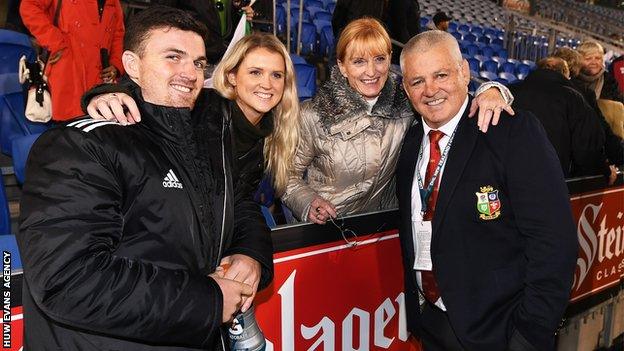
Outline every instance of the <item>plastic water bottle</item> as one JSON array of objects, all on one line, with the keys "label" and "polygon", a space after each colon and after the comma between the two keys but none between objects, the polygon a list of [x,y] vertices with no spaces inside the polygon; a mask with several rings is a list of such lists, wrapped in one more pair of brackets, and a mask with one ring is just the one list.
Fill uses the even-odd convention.
[{"label": "plastic water bottle", "polygon": [[254,308],[252,305],[246,312],[237,314],[228,330],[228,334],[230,341],[230,349],[233,351],[264,351],[266,346],[266,340],[255,318]]}]

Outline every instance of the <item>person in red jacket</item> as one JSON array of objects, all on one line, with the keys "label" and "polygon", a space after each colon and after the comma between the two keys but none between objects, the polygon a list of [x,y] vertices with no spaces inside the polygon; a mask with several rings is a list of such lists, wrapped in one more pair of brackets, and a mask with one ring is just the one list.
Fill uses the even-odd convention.
[{"label": "person in red jacket", "polygon": [[90,87],[103,82],[112,82],[123,73],[121,59],[124,31],[123,14],[119,0],[65,0],[61,4],[57,25],[53,24],[55,13],[59,0],[22,0],[20,10],[23,22],[41,46],[49,49],[50,55],[46,69],[52,100],[52,119],[56,121],[64,121],[83,115],[80,105],[80,98]]}]

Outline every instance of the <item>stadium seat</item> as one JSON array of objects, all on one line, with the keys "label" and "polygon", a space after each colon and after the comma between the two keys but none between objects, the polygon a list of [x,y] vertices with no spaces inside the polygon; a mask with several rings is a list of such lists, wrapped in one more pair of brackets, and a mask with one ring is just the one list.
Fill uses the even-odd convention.
[{"label": "stadium seat", "polygon": [[484,79],[492,81],[497,79],[498,77],[495,73],[488,71],[484,71],[486,70],[479,72],[479,76]]},{"label": "stadium seat", "polygon": [[336,4],[335,2],[330,2],[327,6],[326,8],[329,12],[333,14]]},{"label": "stadium seat", "polygon": [[456,31],[458,26],[457,23],[451,21],[450,23],[449,21],[449,25],[448,30],[451,32]]},{"label": "stadium seat", "polygon": [[534,61],[528,60],[523,60],[520,62],[518,62],[518,64],[522,63],[527,65],[529,66],[531,71],[536,69],[537,67]]},{"label": "stadium seat", "polygon": [[286,34],[286,24],[287,26],[286,17],[286,13],[285,9],[281,6],[276,6],[275,9],[276,30],[277,34],[282,35]]},{"label": "stadium seat", "polygon": [[[299,8],[291,8],[290,12],[291,14],[291,20],[293,23],[297,21],[298,23],[299,15]],[[310,13],[306,10],[304,9],[302,14],[304,23],[305,22],[309,22],[311,21],[311,17]]]},{"label": "stadium seat", "polygon": [[315,25],[317,33],[319,36],[320,39],[321,32],[324,27],[329,26],[331,29],[331,21],[316,19],[314,20],[313,21],[314,26]]},{"label": "stadium seat", "polygon": [[512,73],[504,72],[500,72],[498,76],[500,78],[504,79],[510,84],[514,83],[518,80],[516,76]]},{"label": "stadium seat", "polygon": [[463,40],[471,42],[476,42],[477,40],[477,36],[475,34],[471,33],[466,33],[468,34],[463,35]]},{"label": "stadium seat", "polygon": [[481,51],[483,55],[483,56],[490,57],[494,56],[495,51],[494,50],[493,48],[489,46],[486,46],[482,48]]},{"label": "stadium seat", "polygon": [[489,37],[485,36],[481,36],[476,40],[480,43],[482,43],[488,45],[491,43],[491,39]]},{"label": "stadium seat", "polygon": [[322,1],[318,0],[305,0],[304,3],[304,7],[306,8],[313,7],[324,8],[324,5]]},{"label": "stadium seat", "polygon": [[480,61],[478,62],[484,62],[489,60],[492,59],[482,55],[474,55],[473,58],[474,58],[478,60]]},{"label": "stadium seat", "polygon": [[32,47],[30,39],[27,35],[9,30],[0,29],[0,74],[11,73],[16,73],[18,70],[18,63],[20,58],[25,55],[29,62],[34,62],[36,55],[35,51]]},{"label": "stadium seat", "polygon": [[453,31],[449,33],[451,34],[451,35],[456,38],[457,41],[459,42],[463,40],[463,36],[462,33],[456,32],[457,31]]},{"label": "stadium seat", "polygon": [[457,31],[460,32],[469,33],[471,28],[469,25],[465,24],[462,24],[457,27]]},{"label": "stadium seat", "polygon": [[514,73],[515,73],[516,69],[516,65],[514,63],[510,62],[505,62],[501,64],[500,69],[501,72]]},{"label": "stadium seat", "polygon": [[498,51],[497,50],[496,56],[501,57],[499,58],[507,59],[508,57],[508,53],[506,49],[502,49]]},{"label": "stadium seat", "polygon": [[293,63],[294,64],[307,64],[307,61],[302,57],[294,53],[290,53],[291,60]]},{"label": "stadium seat", "polygon": [[[337,0],[322,0],[323,6],[327,10],[332,3],[335,7],[336,1]],[[332,12],[331,10],[330,12]]]},{"label": "stadium seat", "polygon": [[332,28],[328,26],[322,28],[319,38],[319,53],[323,56],[328,57],[330,53],[334,51],[335,42]]},{"label": "stadium seat", "polygon": [[312,19],[315,19],[318,12],[327,12],[324,8],[320,7],[313,6],[309,7],[306,7],[306,10],[309,12]]},{"label": "stadium seat", "polygon": [[466,53],[471,56],[478,55],[480,51],[478,46],[474,45],[470,45],[465,47],[466,49]]},{"label": "stadium seat", "polygon": [[488,61],[482,62],[482,66],[481,64],[482,69],[493,73],[497,73],[498,71],[498,64],[496,61],[490,60],[486,60]]},{"label": "stadium seat", "polygon": [[330,22],[330,24],[332,19],[332,15],[330,12],[326,11],[320,11],[315,14],[314,18],[320,20],[325,20]]},{"label": "stadium seat", "polygon": [[20,184],[24,184],[25,174],[25,168],[29,153],[31,148],[33,144],[41,134],[32,134],[24,136],[17,137],[12,140],[12,159],[15,176],[17,180]]},{"label": "stadium seat", "polygon": [[531,71],[531,67],[528,65],[524,63],[519,63],[521,64],[518,64],[514,72],[519,79],[524,79]]},{"label": "stadium seat", "polygon": [[480,61],[474,58],[469,58],[467,59],[470,69],[470,71],[479,72],[480,70]]},{"label": "stadium seat", "polygon": [[483,28],[479,26],[472,26],[471,30],[471,34],[472,33],[476,35],[479,36],[483,35]]},{"label": "stadium seat", "polygon": [[272,214],[266,206],[260,205],[262,214],[263,214],[266,223],[269,228],[275,228],[277,225],[275,220]]},{"label": "stadium seat", "polygon": [[[315,24],[304,22],[301,25],[302,34],[299,42],[300,52],[303,55],[309,55],[316,54],[318,50],[317,45],[317,33]],[[295,26],[291,32],[291,41],[297,44],[298,36],[298,26]],[[296,45],[292,47],[294,50],[297,46]]]},{"label": "stadium seat", "polygon": [[421,17],[420,20],[420,27],[422,28],[426,27],[429,22],[429,19],[425,17]]},{"label": "stadium seat", "polygon": [[298,96],[301,101],[308,99],[314,96],[316,92],[316,69],[313,65],[305,64],[295,64],[295,68],[297,85]]},{"label": "stadium seat", "polygon": [[520,61],[515,59],[509,58],[507,58],[507,62],[510,62],[517,66],[518,65],[521,63]]}]

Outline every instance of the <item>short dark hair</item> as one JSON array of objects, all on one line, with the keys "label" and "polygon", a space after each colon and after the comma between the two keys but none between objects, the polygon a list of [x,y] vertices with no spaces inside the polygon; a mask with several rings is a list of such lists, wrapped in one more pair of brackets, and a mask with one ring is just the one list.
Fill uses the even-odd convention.
[{"label": "short dark hair", "polygon": [[189,12],[171,7],[159,5],[155,5],[141,11],[129,19],[125,29],[124,44],[124,49],[134,52],[140,56],[143,54],[144,44],[151,30],[159,28],[175,28],[184,31],[189,31],[199,34],[204,41],[208,33],[205,25],[194,18]]}]

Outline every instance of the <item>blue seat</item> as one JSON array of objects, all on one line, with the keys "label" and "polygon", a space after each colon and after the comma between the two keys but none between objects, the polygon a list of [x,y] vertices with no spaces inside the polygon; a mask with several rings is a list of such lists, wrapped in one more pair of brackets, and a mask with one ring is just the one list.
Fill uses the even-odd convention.
[{"label": "blue seat", "polygon": [[498,64],[496,61],[492,60],[489,60],[482,62],[481,68],[484,70],[494,73],[497,73],[498,71]]},{"label": "blue seat", "polygon": [[8,202],[3,179],[0,176],[0,238],[6,234],[11,234],[11,223],[10,214],[8,206]]},{"label": "blue seat", "polygon": [[284,35],[286,32],[286,27],[287,23],[286,18],[286,13],[285,9],[281,6],[277,6],[275,7],[276,27],[276,32],[280,35]]},{"label": "blue seat", "polygon": [[493,48],[489,46],[486,46],[482,48],[481,51],[483,55],[483,56],[490,57],[494,56],[495,51],[494,50]]},{"label": "blue seat", "polygon": [[511,73],[515,73],[516,69],[516,65],[514,63],[510,62],[503,62],[500,67],[500,71],[503,72]]},{"label": "blue seat", "polygon": [[315,14],[314,19],[323,20],[329,21],[331,24],[332,19],[332,15],[330,12],[326,11],[320,11]]},{"label": "blue seat", "polygon": [[20,137],[17,137],[12,140],[12,159],[15,176],[17,180],[20,184],[23,184],[25,179],[25,168],[29,153],[32,146],[37,139],[41,134],[32,134]]},{"label": "blue seat", "polygon": [[[303,22],[301,27],[302,33],[299,44],[301,54],[306,55],[316,54],[318,50],[317,45],[317,36],[316,27],[314,24]],[[293,43],[297,43],[298,37],[298,26],[295,26],[291,31],[291,40]],[[294,51],[297,47],[296,45],[292,47]]]},{"label": "blue seat", "polygon": [[462,24],[458,26],[457,29],[458,32],[462,32],[469,33],[471,27],[467,24]]},{"label": "blue seat", "polygon": [[468,59],[467,59],[470,69],[470,71],[479,72],[480,70],[480,66],[481,62],[475,58],[470,58]]},{"label": "blue seat", "polygon": [[322,1],[318,0],[305,0],[304,3],[304,7],[306,8],[313,7],[324,8],[324,5]]},{"label": "blue seat", "polygon": [[506,49],[501,49],[503,50],[499,50],[496,54],[496,56],[500,57],[504,59],[507,59],[508,57],[508,53]]},{"label": "blue seat", "polygon": [[505,79],[500,77],[497,77],[497,78],[493,80],[504,85],[508,85],[509,83],[510,82]]},{"label": "blue seat", "polygon": [[475,34],[469,33],[464,35],[463,36],[463,40],[465,40],[471,42],[476,42],[477,40],[477,36]]},{"label": "blue seat", "polygon": [[29,62],[34,62],[36,55],[35,51],[32,47],[31,42],[28,36],[24,34],[8,30],[0,29],[0,74],[11,73],[17,73],[19,60],[24,54]]},{"label": "blue seat", "polygon": [[528,65],[524,63],[521,63],[517,65],[514,73],[519,77],[521,76],[526,77],[531,71],[531,67]]},{"label": "blue seat", "polygon": [[521,63],[525,64],[529,66],[531,71],[535,70],[537,67],[534,61],[528,60],[523,60],[520,62],[518,62],[518,66]]},{"label": "blue seat", "polygon": [[323,4],[323,7],[326,9],[328,9],[331,4],[332,6],[332,3],[335,7],[336,1],[337,0],[321,0]]},{"label": "blue seat", "polygon": [[458,26],[456,22],[451,21],[450,23],[449,21],[449,25],[448,29],[450,32],[457,31]]},{"label": "blue seat", "polygon": [[456,38],[457,41],[459,42],[463,40],[463,35],[461,33],[454,31],[450,32],[451,35]]},{"label": "blue seat", "polygon": [[293,64],[307,64],[307,61],[302,57],[294,53],[290,53],[290,57]]},{"label": "blue seat", "polygon": [[328,57],[330,53],[334,51],[335,43],[333,31],[331,27],[327,26],[322,28],[319,38],[319,53],[324,56]]},{"label": "blue seat", "polygon": [[477,41],[480,43],[482,43],[488,45],[491,43],[491,39],[489,37],[485,36],[480,36],[482,37],[478,37]]},{"label": "blue seat", "polygon": [[419,19],[420,23],[420,27],[422,28],[426,27],[429,22],[429,19],[425,17],[422,17]]},{"label": "blue seat", "polygon": [[488,71],[482,70],[484,71],[479,72],[479,75],[480,77],[490,81],[496,80],[498,77],[495,73]]},{"label": "blue seat", "polygon": [[513,73],[505,72],[500,72],[498,76],[500,78],[504,79],[510,84],[514,83],[519,80],[517,78]]},{"label": "blue seat", "polygon": [[297,85],[298,96],[301,101],[308,99],[314,96],[316,92],[316,69],[313,65],[305,64],[295,64],[296,79]]},{"label": "blue seat", "polygon": [[317,19],[313,20],[313,24],[314,24],[316,28],[317,34],[318,35],[320,36],[322,29],[327,26],[331,27],[331,22],[326,20],[322,20]]},{"label": "blue seat", "polygon": [[475,45],[468,45],[470,46],[466,46],[466,53],[471,56],[478,55],[480,51],[479,47]]},{"label": "blue seat", "polygon": [[[293,22],[297,21],[298,23],[299,15],[299,8],[291,8],[290,12],[291,14],[291,21]],[[311,21],[311,17],[310,13],[306,10],[304,9],[302,14],[304,23],[305,22],[309,22]],[[296,20],[293,19],[297,18],[296,19]]]},{"label": "blue seat", "polygon": [[324,9],[325,8],[312,6],[313,7],[306,7],[306,10],[309,12],[312,19],[316,18],[315,15],[319,12],[328,12]]},{"label": "blue seat", "polygon": [[497,38],[495,39],[491,42],[491,44],[500,45],[501,47],[501,49],[504,45],[504,43],[503,39]]},{"label": "blue seat", "polygon": [[484,62],[488,60],[489,60],[491,59],[487,57],[482,55],[475,55],[472,57],[476,59],[480,61],[478,62]]},{"label": "blue seat", "polygon": [[471,30],[471,34],[472,33],[479,36],[482,35],[483,35],[483,28],[479,26],[472,26]]},{"label": "blue seat", "polygon": [[326,8],[329,12],[333,14],[333,13],[335,9],[336,3],[334,2],[330,2],[326,7]]},{"label": "blue seat", "polygon": [[520,64],[521,62],[518,60],[510,58],[507,58],[507,62],[510,62],[516,65],[516,66]]},{"label": "blue seat", "polygon": [[277,225],[275,220],[272,214],[266,206],[260,205],[261,211],[265,219],[265,221],[268,227],[271,228],[275,228]]}]

